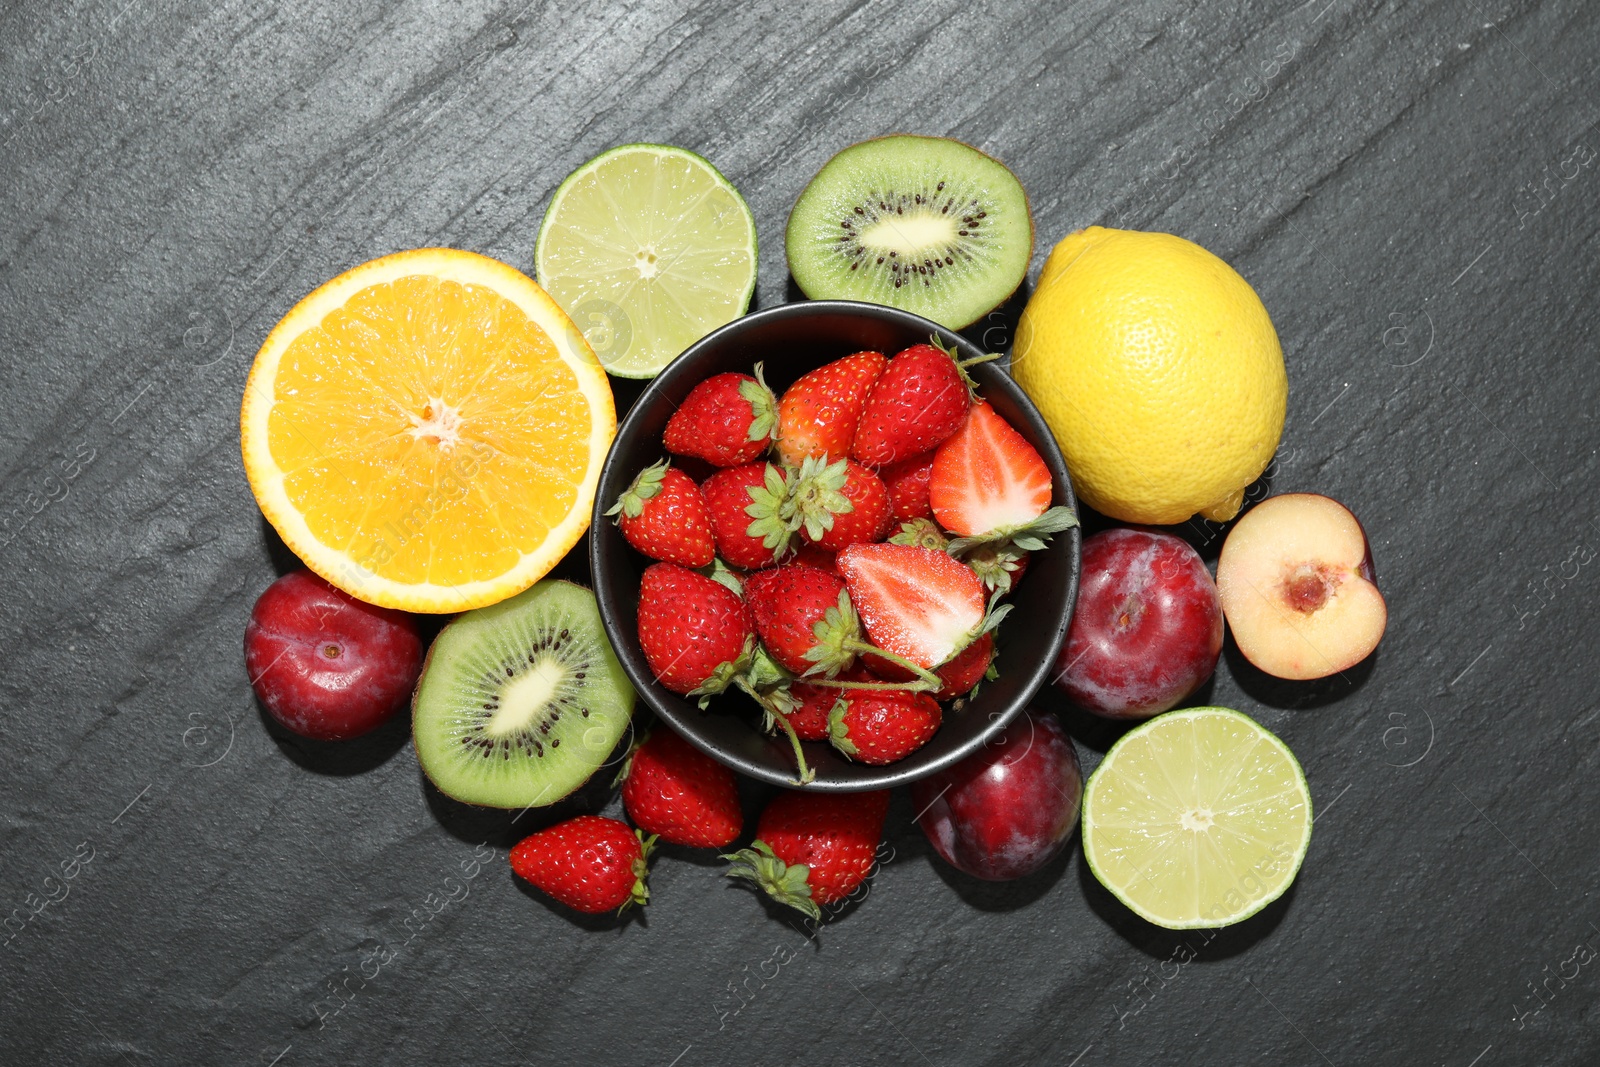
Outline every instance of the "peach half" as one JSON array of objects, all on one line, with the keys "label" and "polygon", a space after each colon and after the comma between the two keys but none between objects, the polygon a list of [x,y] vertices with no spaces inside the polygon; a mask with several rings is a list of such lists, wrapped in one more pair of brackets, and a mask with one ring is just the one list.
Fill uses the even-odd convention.
[{"label": "peach half", "polygon": [[1364,660],[1379,643],[1388,621],[1385,600],[1374,583],[1370,547],[1360,522],[1346,507],[1327,497],[1314,494],[1285,494],[1266,499],[1240,518],[1228,535],[1220,555],[1216,581],[1223,612],[1241,652],[1253,665],[1276,677],[1295,680],[1317,679],[1340,672]]}]

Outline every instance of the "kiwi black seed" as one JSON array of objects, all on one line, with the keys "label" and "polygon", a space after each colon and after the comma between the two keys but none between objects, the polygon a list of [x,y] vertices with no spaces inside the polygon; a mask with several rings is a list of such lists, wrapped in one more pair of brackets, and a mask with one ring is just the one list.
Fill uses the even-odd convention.
[{"label": "kiwi black seed", "polygon": [[556,803],[584,783],[614,750],[631,717],[636,696],[605,635],[592,591],[566,581],[546,580],[499,604],[464,613],[441,632],[431,648],[413,703],[413,735],[419,762],[431,781],[444,793],[466,803],[515,809]]},{"label": "kiwi black seed", "polygon": [[808,298],[864,300],[909,310],[956,330],[966,327],[1007,299],[1025,278],[1033,247],[1033,227],[1027,196],[1019,181],[1002,163],[963,143],[945,138],[895,134],[853,145],[834,156],[807,185],[794,206],[786,230],[786,250],[791,273]]}]

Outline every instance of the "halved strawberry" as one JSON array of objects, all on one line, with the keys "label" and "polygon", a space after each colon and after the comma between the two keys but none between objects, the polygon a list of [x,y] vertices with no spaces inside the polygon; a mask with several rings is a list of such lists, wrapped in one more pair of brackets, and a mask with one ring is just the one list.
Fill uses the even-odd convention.
[{"label": "halved strawberry", "polygon": [[806,459],[790,479],[790,491],[785,512],[791,526],[797,528],[805,539],[834,551],[857,542],[872,543],[881,540],[888,531],[891,521],[888,493],[883,484],[872,471],[848,459],[829,463],[826,457],[813,456]]},{"label": "halved strawberry", "polygon": [[666,425],[663,440],[668,450],[679,455],[698,457],[720,467],[731,467],[753,462],[769,448],[776,421],[776,401],[762,378],[762,365],[757,363],[754,376],[736,373],[718,374],[701,382],[693,388]]},{"label": "halved strawberry", "polygon": [[689,476],[664,461],[644,469],[606,514],[614,516],[624,537],[635,549],[652,558],[696,568],[711,565],[715,551],[709,515],[699,489]]},{"label": "halved strawberry", "polygon": [[902,351],[889,360],[867,396],[849,454],[869,466],[882,467],[934,449],[958,430],[973,399],[972,383],[958,363],[954,351],[938,346],[934,344],[916,344]]},{"label": "halved strawberry", "polygon": [[972,570],[944,553],[927,548],[890,544],[851,545],[839,554],[838,563],[851,599],[874,645],[924,669],[937,668],[994,627],[1009,609],[1008,605],[986,615],[982,585]]},{"label": "halved strawberry", "polygon": [[779,458],[787,466],[798,467],[807,456],[823,455],[838,459],[848,456],[868,391],[881,373],[887,361],[883,354],[875,351],[861,351],[831,362],[806,374],[790,386],[779,402],[776,446]]},{"label": "halved strawberry", "polygon": [[1043,549],[1046,537],[1077,524],[1071,509],[1049,506],[1053,493],[1051,474],[1040,454],[986,402],[973,403],[961,428],[937,450],[929,483],[930,505],[942,528],[958,536],[950,551],[956,555],[976,540],[1009,541],[1027,551]]}]

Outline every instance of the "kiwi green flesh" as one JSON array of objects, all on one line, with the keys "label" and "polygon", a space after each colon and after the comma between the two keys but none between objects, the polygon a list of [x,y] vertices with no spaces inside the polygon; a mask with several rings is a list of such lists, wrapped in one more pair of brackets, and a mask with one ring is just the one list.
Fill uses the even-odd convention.
[{"label": "kiwi green flesh", "polygon": [[471,804],[516,809],[556,803],[584,783],[608,759],[626,729],[636,697],[605,635],[592,591],[566,581],[546,580],[501,603],[465,613],[447,626],[433,643],[413,701],[413,736],[419,762],[430,780],[449,797]]},{"label": "kiwi green flesh", "polygon": [[805,187],[790,216],[785,244],[791,272],[800,288],[812,299],[854,299],[903,308],[956,330],[968,326],[1009,297],[1025,278],[1032,252],[1033,228],[1027,197],[1019,181],[1004,165],[964,143],[944,138],[896,135],[858,143],[836,154]]}]

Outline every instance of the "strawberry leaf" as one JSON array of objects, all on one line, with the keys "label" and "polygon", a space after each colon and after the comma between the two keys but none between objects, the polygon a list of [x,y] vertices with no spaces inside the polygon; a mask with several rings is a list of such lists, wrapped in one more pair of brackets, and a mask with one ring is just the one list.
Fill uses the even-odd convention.
[{"label": "strawberry leaf", "polygon": [[720,558],[713,558],[712,563],[706,567],[700,568],[698,572],[712,579],[731,591],[738,596],[743,597],[743,586],[739,573],[730,567]]},{"label": "strawberry leaf", "polygon": [[835,515],[848,513],[854,510],[854,504],[841,492],[848,479],[848,462],[842,459],[830,464],[827,456],[810,456],[805,459],[795,475],[785,510],[791,529],[803,529],[807,538],[814,542],[820,540],[833,526]]},{"label": "strawberry leaf", "polygon": [[815,624],[812,632],[816,640],[812,647],[806,651],[805,658],[814,665],[806,671],[806,675],[821,674],[831,678],[853,662],[857,649],[861,644],[859,619],[846,590],[840,589],[837,604],[828,608],[822,619]]},{"label": "strawberry leaf", "polygon": [[1050,508],[1037,518],[1017,526],[1001,527],[986,533],[952,540],[947,549],[950,555],[960,558],[970,549],[985,544],[1008,544],[1024,551],[1040,551],[1045,548],[1050,536],[1078,526],[1078,518],[1071,508],[1059,505]]},{"label": "strawberry leaf", "polygon": [[821,920],[821,911],[813,899],[808,880],[809,868],[803,864],[786,865],[763,840],[753,840],[751,847],[722,857],[732,864],[724,875],[732,878],[749,880],[776,901],[796,909],[815,920]]},{"label": "strawberry leaf", "polygon": [[648,873],[648,862],[657,842],[657,835],[652,834],[646,839],[642,832],[636,829],[634,833],[640,844],[641,854],[631,865],[631,872],[636,878],[629,897],[617,910],[617,914],[621,914],[630,906],[635,904],[644,905],[648,903],[649,892],[646,880]]},{"label": "strawberry leaf", "polygon": [[754,654],[755,642],[753,637],[747,637],[740,655],[735,660],[721,662],[702,683],[686,695],[693,697],[700,697],[699,706],[703,709],[708,706],[710,697],[723,693],[731,686],[740,682],[749,668]]},{"label": "strawberry leaf", "polygon": [[947,551],[949,541],[934,521],[926,518],[915,518],[902,523],[898,531],[886,539],[889,543],[930,549],[936,551]]},{"label": "strawberry leaf", "polygon": [[849,758],[858,754],[858,748],[848,737],[849,731],[844,719],[850,703],[842,696],[836,700],[829,713],[828,720],[830,741],[837,750]]},{"label": "strawberry leaf", "polygon": [[745,531],[750,537],[760,539],[764,547],[781,556],[787,550],[790,537],[796,528],[789,519],[790,482],[779,468],[767,463],[764,478],[764,484],[760,486],[748,486],[746,490],[752,502],[744,510],[753,520]]},{"label": "strawberry leaf", "polygon": [[663,478],[670,465],[669,461],[664,460],[641,471],[627,490],[620,494],[616,502],[605,514],[614,515],[624,515],[629,518],[637,518],[642,512],[644,504],[660,492]]},{"label": "strawberry leaf", "polygon": [[762,363],[757,362],[754,369],[755,380],[740,383],[739,395],[751,404],[752,418],[747,434],[748,441],[757,441],[770,439],[776,426],[777,412],[777,401],[764,379]]}]

